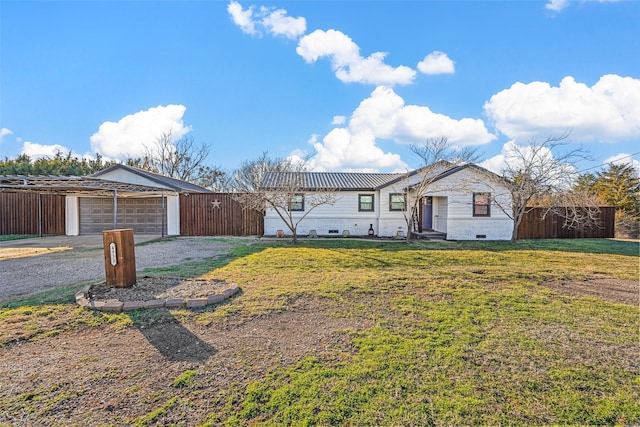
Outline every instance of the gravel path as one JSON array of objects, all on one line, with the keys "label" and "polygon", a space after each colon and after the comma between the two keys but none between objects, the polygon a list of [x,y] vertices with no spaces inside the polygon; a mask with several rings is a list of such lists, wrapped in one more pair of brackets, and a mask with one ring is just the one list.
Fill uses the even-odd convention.
[{"label": "gravel path", "polygon": [[[103,247],[77,248],[69,250],[33,256],[0,260],[0,300],[15,296],[71,284],[98,279],[105,277],[104,252]],[[147,268],[176,265],[195,260],[218,256],[228,250],[230,245],[221,241],[206,237],[183,237],[151,242],[135,248],[136,268],[139,272]]]}]

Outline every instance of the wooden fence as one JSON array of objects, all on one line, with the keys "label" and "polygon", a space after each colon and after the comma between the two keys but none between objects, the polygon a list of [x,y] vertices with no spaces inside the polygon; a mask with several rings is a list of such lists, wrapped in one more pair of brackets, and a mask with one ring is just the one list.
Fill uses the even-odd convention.
[{"label": "wooden fence", "polygon": [[568,228],[564,227],[565,219],[557,214],[549,213],[543,220],[542,216],[546,210],[545,208],[534,208],[523,216],[522,220],[518,228],[518,239],[525,239],[569,238],[613,238],[615,233],[615,207],[601,207],[599,213],[596,226],[592,227],[572,228]]},{"label": "wooden fence", "polygon": [[65,195],[8,192],[0,192],[0,235],[14,234],[19,235],[32,234],[41,235],[65,235]]},{"label": "wooden fence", "polygon": [[237,236],[260,235],[264,233],[264,215],[257,211],[246,209],[228,193],[214,193],[212,194],[198,194],[180,195],[180,234],[186,236],[212,236],[221,235]]}]

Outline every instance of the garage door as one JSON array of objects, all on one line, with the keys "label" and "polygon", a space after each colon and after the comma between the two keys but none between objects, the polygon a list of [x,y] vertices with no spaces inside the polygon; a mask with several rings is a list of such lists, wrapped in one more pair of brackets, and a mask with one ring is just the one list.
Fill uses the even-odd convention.
[{"label": "garage door", "polygon": [[[162,234],[163,217],[162,198],[118,198],[117,203],[117,228],[132,228],[135,234]],[[98,234],[105,230],[113,229],[114,224],[113,205],[113,198],[80,198],[80,234]],[[165,217],[165,233],[166,235],[166,215]]]}]

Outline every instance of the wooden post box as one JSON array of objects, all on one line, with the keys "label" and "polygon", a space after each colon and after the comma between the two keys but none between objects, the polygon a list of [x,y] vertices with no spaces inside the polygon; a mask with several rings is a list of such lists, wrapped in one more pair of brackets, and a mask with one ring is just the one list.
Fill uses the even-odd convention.
[{"label": "wooden post box", "polygon": [[113,287],[130,287],[136,283],[136,268],[133,229],[116,229],[103,231],[104,254],[106,279],[106,285]]}]

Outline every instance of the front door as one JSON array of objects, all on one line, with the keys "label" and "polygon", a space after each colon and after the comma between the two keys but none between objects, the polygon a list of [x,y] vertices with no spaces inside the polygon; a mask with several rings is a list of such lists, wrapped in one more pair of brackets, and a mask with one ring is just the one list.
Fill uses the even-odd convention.
[{"label": "front door", "polygon": [[432,230],[433,226],[432,219],[433,221],[433,201],[431,196],[422,198],[422,230],[424,231],[428,230]]}]

